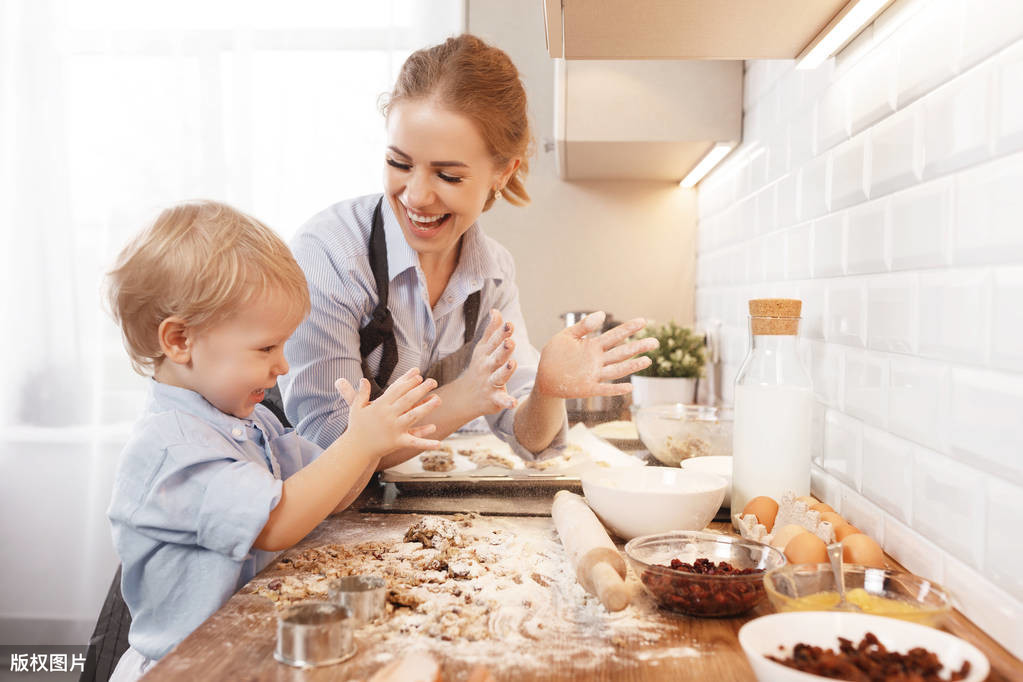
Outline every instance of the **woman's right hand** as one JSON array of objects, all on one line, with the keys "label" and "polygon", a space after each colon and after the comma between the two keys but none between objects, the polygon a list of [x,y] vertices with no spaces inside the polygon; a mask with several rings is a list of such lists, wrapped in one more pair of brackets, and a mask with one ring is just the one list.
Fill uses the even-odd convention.
[{"label": "woman's right hand", "polygon": [[439,447],[440,441],[424,438],[436,429],[434,424],[416,425],[440,404],[440,396],[425,396],[438,386],[433,378],[424,381],[417,368],[412,368],[390,385],[376,400],[370,401],[370,382],[365,378],[360,379],[358,391],[344,378],[337,379],[336,386],[342,397],[349,406],[349,421],[344,436],[357,447],[366,447],[380,456],[401,448],[433,449]]},{"label": "woman's right hand", "polygon": [[472,356],[468,366],[454,383],[459,384],[456,395],[472,401],[475,410],[480,414],[492,414],[502,410],[514,408],[518,401],[507,393],[506,385],[517,367],[516,362],[512,356],[516,344],[511,337],[515,330],[511,322],[505,322],[497,308],[490,311],[490,320],[482,337],[473,350]]}]

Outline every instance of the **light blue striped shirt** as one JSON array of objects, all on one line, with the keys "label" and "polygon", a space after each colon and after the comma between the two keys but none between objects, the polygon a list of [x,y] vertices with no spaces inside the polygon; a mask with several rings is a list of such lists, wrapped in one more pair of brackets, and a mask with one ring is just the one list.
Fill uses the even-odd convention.
[{"label": "light blue striped shirt", "polygon": [[[369,195],[334,204],[310,219],[295,236],[291,247],[308,280],[313,310],[284,347],[291,371],[279,380],[288,417],[302,435],[326,448],[345,431],[348,420],[348,406],[338,398],[335,381],[343,376],[355,386],[363,375],[358,331],[368,323],[379,298],[370,266],[368,245],[374,208],[382,195]],[[395,380],[414,366],[425,374],[434,363],[458,350],[464,343],[463,303],[473,291],[481,291],[480,313],[473,342],[482,338],[492,307],[500,310],[504,319],[514,325],[516,371],[506,386],[509,394],[521,400],[532,390],[540,353],[530,344],[520,306],[513,259],[508,251],[474,224],[463,236],[459,262],[435,308],[430,307],[425,279],[417,254],[406,241],[388,201],[383,201],[382,214],[388,255],[389,299],[398,351],[398,361],[390,379]],[[525,459],[535,456],[519,444],[513,435],[513,410],[505,410],[485,417],[492,431]],[[380,346],[369,355],[369,368],[378,368],[382,350]],[[552,445],[563,444],[567,426],[567,418]]]},{"label": "light blue striped shirt", "polygon": [[108,512],[114,543],[122,564],[122,594],[133,616],[128,639],[133,648],[149,659],[159,659],[197,627],[275,557],[275,553],[255,550],[252,546],[281,497],[283,481],[314,460],[323,450],[282,425],[264,406],[258,404],[250,419],[239,419],[218,410],[197,392],[152,381],[143,416],[136,424],[120,459]]}]

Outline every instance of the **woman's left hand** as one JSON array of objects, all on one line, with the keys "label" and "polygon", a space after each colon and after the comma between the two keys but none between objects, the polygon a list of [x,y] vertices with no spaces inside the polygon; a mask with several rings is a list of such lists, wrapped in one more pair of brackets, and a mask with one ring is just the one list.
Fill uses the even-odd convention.
[{"label": "woman's left hand", "polygon": [[596,312],[585,317],[577,323],[557,333],[542,350],[536,377],[536,389],[545,395],[562,398],[577,398],[628,394],[632,389],[631,384],[610,382],[648,367],[651,363],[650,357],[631,357],[652,350],[659,345],[654,337],[624,342],[645,326],[644,318],[637,318],[621,324],[595,337],[586,336],[600,329],[605,319],[604,312]]}]

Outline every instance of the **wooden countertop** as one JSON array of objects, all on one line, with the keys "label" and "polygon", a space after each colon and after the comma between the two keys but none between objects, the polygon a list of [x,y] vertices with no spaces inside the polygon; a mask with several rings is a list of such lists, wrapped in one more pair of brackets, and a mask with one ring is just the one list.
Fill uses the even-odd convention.
[{"label": "wooden countertop", "polygon": [[[750,681],[755,679],[736,638],[739,628],[750,619],[773,612],[767,600],[741,617],[718,619],[691,618],[662,611],[642,614],[652,627],[641,630],[587,630],[585,642],[571,627],[550,628],[522,647],[520,664],[515,663],[515,652],[505,652],[498,661],[481,661],[467,655],[468,650],[450,644],[432,652],[441,664],[447,682],[466,679],[474,667],[483,662],[496,680],[683,680]],[[301,670],[275,662],[273,655],[276,638],[276,607],[272,602],[244,588],[145,675],[147,681],[191,679],[240,679],[256,681],[366,679],[389,659],[403,653],[356,634],[359,651],[352,659],[339,665]],[[373,483],[350,510],[326,519],[303,541],[280,557],[296,556],[305,550],[329,544],[353,544],[400,535],[422,514],[472,510],[483,515],[473,523],[485,529],[490,524],[553,538],[553,523],[549,516],[551,492],[521,496],[394,496]],[[1023,664],[956,611],[944,628],[977,646],[990,659],[992,682],[1023,679]],[[253,581],[280,574],[275,561]],[[727,522],[717,521],[711,527],[727,530]]]}]

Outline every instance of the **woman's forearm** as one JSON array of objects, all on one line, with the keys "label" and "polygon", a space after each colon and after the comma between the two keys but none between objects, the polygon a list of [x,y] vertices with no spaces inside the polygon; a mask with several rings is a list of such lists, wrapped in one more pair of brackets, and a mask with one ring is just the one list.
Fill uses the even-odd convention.
[{"label": "woman's forearm", "polygon": [[376,463],[372,462],[365,467],[363,471],[359,476],[356,483],[335,507],[331,513],[338,513],[346,509],[350,506],[366,487],[376,470]]},{"label": "woman's forearm", "polygon": [[542,394],[534,387],[529,396],[521,402],[515,412],[513,429],[516,438],[521,445],[534,454],[541,452],[549,446],[562,427],[565,417],[565,399]]},{"label": "woman's forearm", "polygon": [[360,443],[353,443],[343,435],[314,461],[283,482],[281,498],[276,507],[271,511],[267,522],[253,545],[257,550],[278,551],[289,548],[303,538],[335,509],[344,500],[359,493],[369,479],[363,472],[373,469],[378,456],[371,447]]}]

